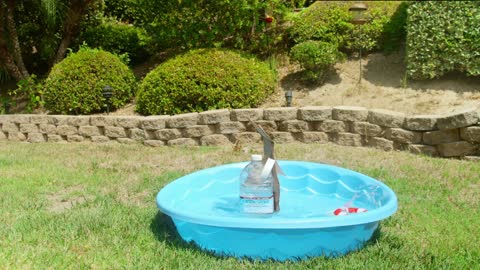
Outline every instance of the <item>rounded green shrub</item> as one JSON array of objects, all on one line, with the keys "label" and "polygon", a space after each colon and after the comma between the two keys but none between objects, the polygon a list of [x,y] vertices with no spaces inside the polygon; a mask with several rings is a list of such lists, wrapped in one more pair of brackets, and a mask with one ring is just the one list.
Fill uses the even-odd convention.
[{"label": "rounded green shrub", "polygon": [[53,113],[68,114],[86,114],[104,111],[106,108],[106,99],[102,96],[103,88],[108,85],[112,88],[112,96],[110,100],[110,108],[115,109],[125,105],[128,100],[133,96],[136,82],[133,72],[116,56],[108,52],[96,49],[82,48],[77,53],[72,53],[61,62],[54,66],[45,82],[44,96],[45,108],[49,110]]},{"label": "rounded green shrub", "polygon": [[225,108],[242,108],[258,106],[276,87],[276,73],[270,69],[269,65],[250,57],[243,56],[232,51],[216,49],[198,49],[180,55],[161,64],[146,76],[139,87],[136,110],[143,115],[168,114],[177,114],[187,112],[199,112],[212,109]]},{"label": "rounded green shrub", "polygon": [[306,80],[312,82],[318,82],[323,83],[327,77],[328,73],[336,62],[341,59],[341,56],[336,46],[336,45],[330,43],[318,41],[305,41],[294,46],[291,50],[290,55],[291,59],[299,63],[305,71],[304,75]]}]

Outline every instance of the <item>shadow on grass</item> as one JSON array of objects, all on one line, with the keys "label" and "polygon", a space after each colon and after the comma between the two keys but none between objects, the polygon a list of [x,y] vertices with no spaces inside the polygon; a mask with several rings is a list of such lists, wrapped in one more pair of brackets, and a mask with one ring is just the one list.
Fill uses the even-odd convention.
[{"label": "shadow on grass", "polygon": [[[166,215],[159,211],[152,220],[150,227],[151,230],[158,241],[164,242],[170,247],[187,251],[194,253],[201,253],[206,256],[217,259],[227,259],[233,257],[225,254],[221,255],[205,249],[203,249],[194,243],[193,241],[189,242],[184,241],[178,233],[174,223],[170,216]],[[268,262],[274,260],[259,260],[246,257],[241,258],[237,258],[238,261],[247,261],[253,263],[257,261]]]},{"label": "shadow on grass", "polygon": [[[385,234],[381,232],[381,228],[382,224],[379,224],[379,225],[375,231],[373,232],[372,236],[369,240],[365,242],[363,247],[358,250],[360,250],[366,248],[373,247],[379,244],[379,243],[383,245],[388,246],[390,250],[396,250],[398,251],[404,249],[404,243],[402,239],[395,235],[391,234]],[[382,253],[382,250],[377,251]]]},{"label": "shadow on grass", "polygon": [[381,225],[380,223],[373,233],[371,238],[369,240],[365,242],[364,246],[361,248],[363,248],[374,245],[377,243],[381,236]]},{"label": "shadow on grass", "polygon": [[150,228],[155,237],[157,241],[165,242],[169,247],[197,252],[201,252],[209,256],[217,258],[221,258],[221,256],[216,255],[212,252],[207,250],[202,249],[197,245],[193,241],[189,242],[184,241],[178,233],[176,229],[175,225],[173,221],[169,216],[162,213],[163,212],[158,211],[150,224]]}]

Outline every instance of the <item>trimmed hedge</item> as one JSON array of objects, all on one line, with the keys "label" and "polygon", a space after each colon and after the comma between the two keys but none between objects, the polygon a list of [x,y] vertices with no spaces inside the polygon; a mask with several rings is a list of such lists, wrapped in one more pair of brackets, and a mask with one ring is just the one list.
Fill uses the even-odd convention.
[{"label": "trimmed hedge", "polygon": [[124,105],[133,95],[136,83],[133,72],[116,56],[108,52],[96,49],[82,48],[78,52],[70,54],[61,62],[54,66],[45,82],[44,96],[45,108],[49,110],[53,113],[68,114],[86,114],[104,111],[106,108],[106,101],[102,94],[103,88],[107,85],[112,87],[111,109],[115,109]]},{"label": "trimmed hedge", "polygon": [[127,54],[132,61],[133,64],[140,63],[145,60],[150,56],[148,49],[149,39],[146,35],[145,31],[132,25],[116,22],[107,22],[97,26],[89,28],[83,33],[83,37],[88,46],[95,48],[100,48],[118,55]]},{"label": "trimmed hedge", "polygon": [[276,87],[276,73],[270,69],[269,65],[250,57],[243,56],[232,51],[216,49],[199,49],[182,54],[163,63],[148,74],[141,83],[137,96],[136,110],[143,115],[168,114],[176,114],[188,112],[199,112],[212,109],[227,108],[242,108],[258,106]]},{"label": "trimmed hedge", "polygon": [[[352,14],[348,11],[353,2],[335,1],[317,1],[306,9],[293,18],[293,23],[289,30],[291,38],[297,43],[312,40],[324,41],[337,45],[340,50],[345,52],[356,51],[359,47],[367,51],[382,50],[385,43],[388,43],[387,38],[393,36],[397,36],[402,37],[404,21],[391,22],[391,19],[401,4],[399,1],[371,1],[367,3],[368,8],[366,14],[368,22],[361,27],[361,33],[359,33],[360,28],[350,23]],[[397,16],[396,20],[401,19],[401,16]],[[362,33],[363,38],[358,38]]]},{"label": "trimmed hedge", "polygon": [[469,75],[480,76],[480,3],[472,1],[427,1],[412,3],[408,11],[407,34],[407,76],[414,79],[429,79],[441,76],[447,72],[456,71],[466,72]]}]

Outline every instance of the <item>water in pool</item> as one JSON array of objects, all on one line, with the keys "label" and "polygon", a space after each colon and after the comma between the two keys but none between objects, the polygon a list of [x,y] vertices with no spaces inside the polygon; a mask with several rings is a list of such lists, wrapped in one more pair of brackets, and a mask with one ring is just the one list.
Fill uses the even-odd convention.
[{"label": "water in pool", "polygon": [[[374,185],[362,185],[352,189],[341,180],[328,181],[322,180],[312,174],[308,174],[301,177],[280,176],[281,188],[281,211],[273,214],[253,214],[243,213],[240,203],[239,194],[238,175],[227,179],[212,179],[203,186],[199,186],[194,192],[200,196],[195,196],[195,203],[192,207],[191,200],[177,200],[177,207],[181,209],[187,207],[199,214],[209,215],[213,214],[226,217],[246,217],[269,218],[273,219],[278,218],[301,218],[333,216],[333,211],[338,208],[343,206],[362,208],[369,210],[381,206],[381,202],[377,200],[380,190],[378,186]],[[218,190],[216,194],[201,195],[202,191],[210,190],[208,187],[213,183],[221,183],[225,186]],[[191,196],[192,189],[189,189],[179,198]]]}]

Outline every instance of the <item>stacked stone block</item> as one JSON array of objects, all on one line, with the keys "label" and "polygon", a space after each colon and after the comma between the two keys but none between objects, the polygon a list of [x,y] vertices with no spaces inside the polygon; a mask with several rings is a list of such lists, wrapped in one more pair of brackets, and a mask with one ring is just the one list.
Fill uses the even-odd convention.
[{"label": "stacked stone block", "polygon": [[260,126],[278,143],[300,142],[305,143],[334,143],[347,146],[364,146],[377,148],[385,151],[398,150],[408,151],[418,154],[436,155],[446,157],[469,157],[469,159],[480,156],[480,118],[479,111],[475,109],[444,115],[407,115],[392,111],[350,106],[308,106],[300,108],[284,107],[279,108],[219,110],[170,116],[108,116],[104,115],[86,116],[42,115],[0,115],[0,140],[24,141],[33,143],[50,142],[61,142],[65,143],[84,142],[102,143],[113,141],[121,143],[142,143],[149,146],[178,145],[214,145],[245,144],[261,142],[261,137],[256,131],[253,122]]}]

